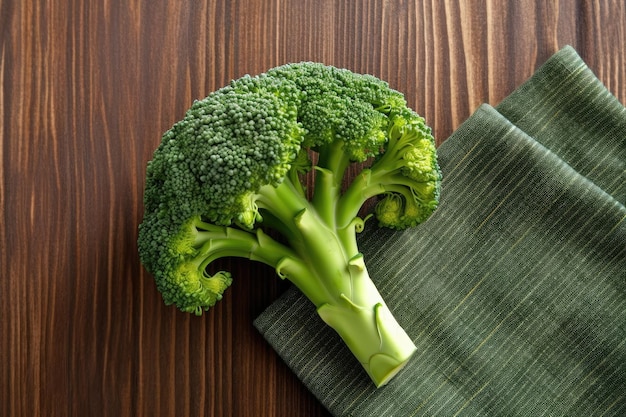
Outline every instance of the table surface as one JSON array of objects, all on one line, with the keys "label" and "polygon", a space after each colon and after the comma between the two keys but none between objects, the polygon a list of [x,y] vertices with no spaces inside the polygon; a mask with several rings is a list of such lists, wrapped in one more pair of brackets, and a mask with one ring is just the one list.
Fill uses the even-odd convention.
[{"label": "table surface", "polygon": [[0,291],[0,416],[327,416],[326,412],[252,327],[252,320],[288,287],[268,268],[243,260],[225,261],[236,279],[221,303],[199,318],[164,305],[151,277],[141,268],[136,249],[137,227],[141,220],[145,166],[165,130],[181,117],[192,101],[247,73],[255,74],[285,62],[318,61],[381,77],[406,95],[409,104],[429,122],[439,144],[483,102],[496,104],[532,74],[549,56],[566,44],[571,44],[622,104],[626,100],[626,7],[623,1],[415,1],[397,0],[331,1],[313,0],[81,1],[0,1]]}]

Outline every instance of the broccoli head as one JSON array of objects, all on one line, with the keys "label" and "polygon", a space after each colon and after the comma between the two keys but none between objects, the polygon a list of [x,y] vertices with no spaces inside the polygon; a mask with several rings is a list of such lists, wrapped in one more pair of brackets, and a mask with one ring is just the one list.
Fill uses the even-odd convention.
[{"label": "broccoli head", "polygon": [[[355,238],[364,221],[360,216],[367,200],[379,199],[373,212],[380,226],[403,230],[425,221],[437,207],[441,179],[433,136],[424,119],[408,107],[403,95],[378,78],[312,62],[303,62],[274,68],[261,75],[243,77],[193,103],[182,119],[166,132],[147,167],[144,201],[144,218],[139,229],[138,246],[142,263],[153,276],[165,302],[188,312],[200,314],[216,303],[233,280],[225,270],[209,275],[209,265],[218,258],[241,257],[262,262],[274,268],[279,276],[290,280],[314,303],[321,317],[340,334],[378,387],[386,382],[406,363],[416,347],[394,319],[369,277]],[[314,185],[307,190],[305,176],[312,175]],[[350,165],[361,171],[355,175],[348,175]]]}]

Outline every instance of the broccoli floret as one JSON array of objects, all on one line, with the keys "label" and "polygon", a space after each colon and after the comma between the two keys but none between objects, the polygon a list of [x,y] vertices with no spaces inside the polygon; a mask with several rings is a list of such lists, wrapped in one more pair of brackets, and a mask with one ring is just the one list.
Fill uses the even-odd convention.
[{"label": "broccoli floret", "polygon": [[[145,211],[139,230],[138,248],[143,265],[153,276],[165,302],[185,311],[200,314],[215,304],[233,280],[226,271],[208,274],[210,263],[222,257],[243,257],[272,266],[281,278],[290,280],[312,301],[322,319],[339,333],[378,387],[384,384],[406,364],[416,347],[393,317],[370,278],[355,238],[363,226],[362,210],[367,200],[379,198],[373,213],[381,226],[397,229],[411,228],[426,220],[437,207],[441,177],[433,137],[424,120],[407,106],[403,95],[378,78],[312,62],[306,62],[276,67],[259,76],[245,76],[193,103],[182,119],[166,132],[147,167],[144,201]],[[358,175],[346,175],[350,165],[362,170]],[[310,174],[314,179],[312,189],[306,189],[305,178]]]}]

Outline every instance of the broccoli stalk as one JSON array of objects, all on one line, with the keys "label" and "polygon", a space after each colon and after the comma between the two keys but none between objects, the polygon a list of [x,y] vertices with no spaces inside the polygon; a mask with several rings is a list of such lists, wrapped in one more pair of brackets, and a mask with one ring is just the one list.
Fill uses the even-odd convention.
[{"label": "broccoli stalk", "polygon": [[[405,365],[416,349],[412,340],[396,321],[368,274],[363,256],[358,249],[357,236],[366,221],[359,216],[365,203],[374,196],[380,198],[374,212],[380,226],[405,229],[425,221],[438,205],[440,178],[433,138],[423,119],[407,107],[402,95],[377,78],[315,63],[282,65],[256,77],[246,76],[200,100],[164,136],[147,169],[144,220],[139,228],[139,250],[143,264],[154,277],[166,304],[176,304],[181,310],[201,314],[219,300],[232,281],[230,272],[207,273],[212,262],[222,257],[241,257],[273,266],[279,277],[290,280],[314,304],[320,317],[340,335],[377,387],[385,384]],[[354,163],[370,163],[350,181],[348,170]],[[307,190],[302,179],[307,175],[314,175],[314,189]]]}]

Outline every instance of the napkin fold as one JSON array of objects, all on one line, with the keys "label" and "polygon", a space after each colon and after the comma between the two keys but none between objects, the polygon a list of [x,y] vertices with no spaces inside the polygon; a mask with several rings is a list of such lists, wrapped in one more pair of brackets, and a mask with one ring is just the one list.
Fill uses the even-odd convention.
[{"label": "napkin fold", "polygon": [[495,108],[485,103],[438,148],[443,177],[440,207],[427,222],[415,229],[398,232],[368,224],[358,240],[372,278],[389,307],[419,349],[407,366],[387,385],[377,390],[338,336],[319,319],[312,304],[295,289],[289,290],[254,321],[255,327],[321,403],[335,416],[625,416],[626,406],[626,109],[603,85],[569,45],[552,56],[535,74]]}]

